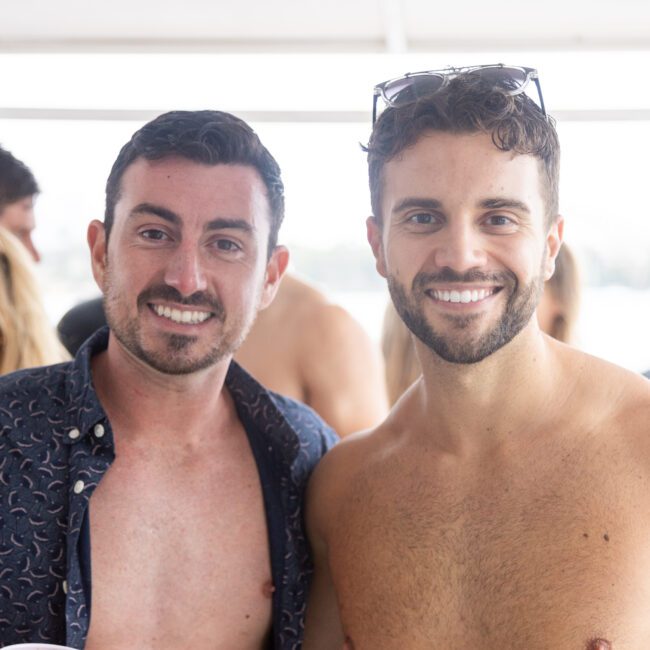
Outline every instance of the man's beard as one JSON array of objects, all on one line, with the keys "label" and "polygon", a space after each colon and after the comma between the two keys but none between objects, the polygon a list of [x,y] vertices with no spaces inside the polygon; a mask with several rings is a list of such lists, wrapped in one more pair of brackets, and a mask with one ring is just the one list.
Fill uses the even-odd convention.
[{"label": "man's beard", "polygon": [[234,353],[243,340],[252,322],[246,328],[240,321],[233,323],[226,330],[226,313],[221,301],[205,292],[197,292],[185,298],[174,287],[162,284],[149,287],[139,294],[137,300],[138,313],[149,308],[148,304],[156,299],[173,302],[184,306],[201,308],[212,313],[209,320],[215,319],[220,322],[222,328],[221,335],[213,336],[212,345],[202,355],[196,356],[193,352],[195,345],[200,342],[200,336],[159,332],[155,335],[158,341],[162,339],[166,342],[161,346],[148,346],[137,318],[123,317],[120,313],[122,307],[119,291],[113,288],[110,273],[107,276],[107,285],[104,297],[104,308],[108,324],[118,341],[134,356],[152,368],[164,374],[177,375],[191,374],[211,366]]},{"label": "man's beard", "polygon": [[[429,348],[444,360],[452,363],[467,364],[478,363],[510,342],[526,325],[533,315],[542,293],[544,283],[540,272],[529,284],[521,286],[513,272],[486,274],[473,270],[461,275],[448,268],[436,274],[418,273],[412,283],[411,297],[407,295],[405,288],[394,276],[388,276],[388,287],[397,312],[411,332]],[[434,283],[459,283],[458,290],[463,291],[462,283],[483,283],[500,285],[500,292],[509,292],[505,307],[499,321],[488,331],[478,335],[463,338],[462,333],[470,328],[477,319],[485,318],[485,314],[456,315],[452,313],[438,314],[438,318],[443,318],[450,324],[451,334],[445,334],[435,330],[427,320],[424,307],[427,301],[433,300],[425,292]]]}]

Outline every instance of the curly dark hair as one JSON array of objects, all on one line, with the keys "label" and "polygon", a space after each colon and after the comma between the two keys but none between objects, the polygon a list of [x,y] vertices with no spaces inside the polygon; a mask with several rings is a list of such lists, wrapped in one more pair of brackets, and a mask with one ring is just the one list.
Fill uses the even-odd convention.
[{"label": "curly dark hair", "polygon": [[496,147],[502,150],[533,156],[539,159],[542,184],[542,193],[545,200],[547,224],[557,216],[559,208],[559,178],[560,146],[553,119],[544,115],[536,104],[526,94],[510,95],[506,87],[495,86],[478,75],[469,71],[454,78],[436,94],[424,97],[397,107],[389,107],[380,116],[375,125],[367,146],[371,203],[374,217],[382,224],[381,204],[383,185],[383,171],[385,164],[416,143],[426,131],[439,131],[460,134],[482,132],[490,135]]},{"label": "curly dark hair", "polygon": [[268,255],[272,252],[277,243],[278,232],[284,216],[284,189],[279,165],[250,126],[234,115],[222,111],[205,110],[201,111],[173,111],[161,115],[139,129],[122,148],[112,168],[106,184],[105,228],[107,240],[113,225],[115,206],[119,199],[121,179],[127,167],[137,159],[157,160],[173,156],[179,156],[192,161],[209,165],[226,164],[236,164],[249,165],[257,170],[265,184],[270,210],[271,220],[268,247]]},{"label": "curly dark hair", "polygon": [[39,187],[33,174],[29,168],[22,162],[16,158],[8,151],[0,147],[0,213],[8,205],[16,202],[24,198],[33,196],[39,193]]}]

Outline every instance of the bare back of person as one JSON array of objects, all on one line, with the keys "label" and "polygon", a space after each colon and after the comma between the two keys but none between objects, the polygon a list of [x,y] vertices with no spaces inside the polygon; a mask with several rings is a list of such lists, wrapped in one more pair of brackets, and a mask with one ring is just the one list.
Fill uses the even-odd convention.
[{"label": "bare back of person", "polygon": [[[186,432],[175,440],[172,430],[165,445],[145,445],[146,432],[132,431],[125,422],[114,423],[116,460],[90,500],[90,517],[92,554],[92,611],[87,650],[159,650],[183,648],[235,650],[258,650],[264,646],[271,626],[272,579],[263,499],[257,470],[245,432],[232,407],[227,423],[216,432],[215,423],[206,417],[205,431]],[[186,441],[194,438],[203,442],[194,446]]]},{"label": "bare back of person", "polygon": [[272,304],[266,309],[258,313],[255,323],[241,346],[236,352],[235,359],[264,385],[274,391],[304,402],[308,400],[307,382],[304,375],[302,354],[304,354],[302,339],[306,334],[303,330],[314,308],[314,303],[322,304],[323,300],[319,293],[296,278],[287,275],[283,280]]},{"label": "bare back of person", "polygon": [[[453,454],[437,446],[434,421],[426,432],[418,420],[423,386],[415,385],[380,428],[345,442],[331,452],[318,469],[311,495],[321,504],[311,524],[316,553],[329,575],[318,575],[314,592],[333,582],[343,630],[329,642],[307,634],[305,648],[339,648],[345,634],[348,649],[428,649],[432,648],[485,650],[499,648],[602,650],[643,650],[650,647],[650,620],[647,615],[650,583],[650,385],[626,372],[561,346],[557,393],[549,396],[549,407],[544,418],[531,418],[530,426],[498,437],[502,443],[482,453]],[[570,374],[581,368],[575,386]]]},{"label": "bare back of person", "polygon": [[342,436],[377,425],[388,412],[381,359],[379,352],[361,326],[340,306],[330,303],[320,291],[293,275],[287,275],[283,279],[273,303],[259,314],[254,324],[234,358],[263,385],[274,391],[305,403],[311,407]]}]

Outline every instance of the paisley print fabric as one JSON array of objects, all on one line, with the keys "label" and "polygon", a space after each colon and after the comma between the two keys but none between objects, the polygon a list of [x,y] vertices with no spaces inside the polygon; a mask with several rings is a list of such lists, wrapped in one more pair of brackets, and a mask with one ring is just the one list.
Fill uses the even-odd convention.
[{"label": "paisley print fabric", "polygon": [[[91,605],[90,541],[87,514],[89,499],[114,459],[113,431],[91,383],[90,357],[107,348],[108,328],[103,328],[84,345],[73,362],[16,372],[0,378],[0,647],[15,643],[42,642],[65,644],[82,650],[87,635]],[[301,647],[307,591],[312,568],[303,525],[302,507],[305,484],[318,459],[336,442],[336,436],[309,407],[267,391],[233,362],[225,380],[248,436],[259,471],[264,495],[274,584],[272,649],[295,650]]]}]

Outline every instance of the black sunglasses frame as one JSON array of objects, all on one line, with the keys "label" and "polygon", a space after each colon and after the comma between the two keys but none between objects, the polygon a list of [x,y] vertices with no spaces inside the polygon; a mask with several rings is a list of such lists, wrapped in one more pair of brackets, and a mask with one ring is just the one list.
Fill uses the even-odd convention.
[{"label": "black sunglasses frame", "polygon": [[[379,83],[373,88],[373,98],[372,121],[373,127],[377,119],[377,103],[380,97],[389,108],[400,104],[394,104],[385,92],[385,88],[399,81],[405,81],[425,76],[437,76],[441,78],[441,85],[428,95],[434,95],[447,85],[449,80],[466,73],[479,73],[490,70],[501,69],[505,71],[514,70],[525,73],[525,80],[517,87],[508,92],[512,95],[517,95],[524,92],[532,80],[536,87],[539,100],[539,107],[543,115],[547,116],[537,69],[528,67],[504,65],[505,64],[491,64],[455,68],[451,67],[439,70],[430,70],[411,73]],[[512,76],[511,80],[516,81],[516,77]],[[508,78],[507,74],[504,74],[504,79]],[[406,84],[402,90],[407,87]]]}]

